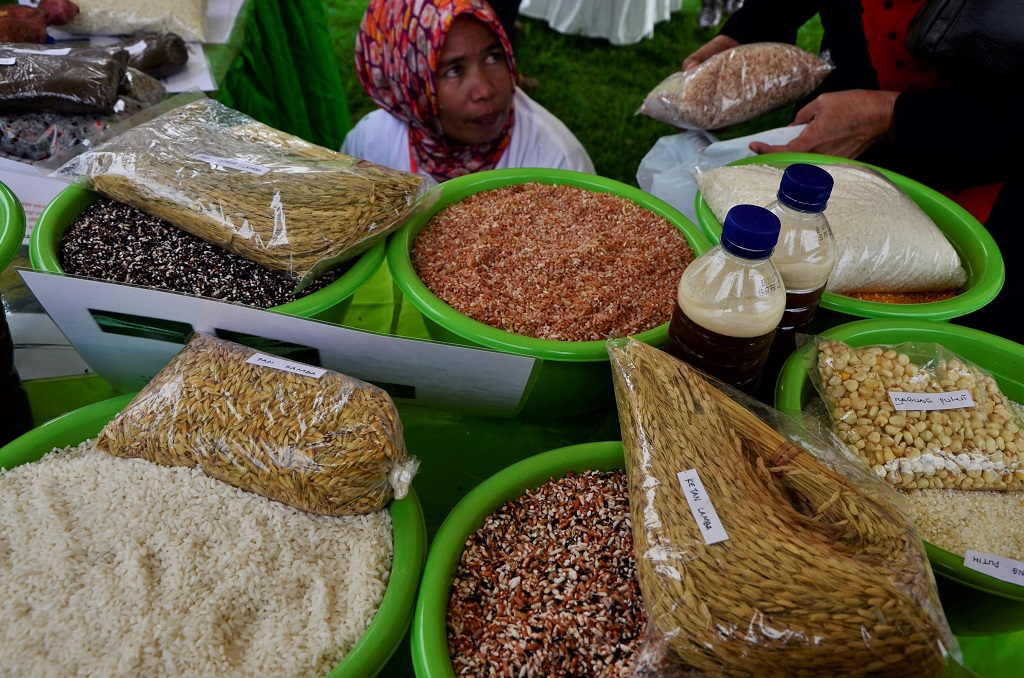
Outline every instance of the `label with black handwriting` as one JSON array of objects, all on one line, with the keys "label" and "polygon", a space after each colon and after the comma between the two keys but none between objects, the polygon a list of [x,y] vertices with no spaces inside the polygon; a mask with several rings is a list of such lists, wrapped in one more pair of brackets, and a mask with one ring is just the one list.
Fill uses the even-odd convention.
[{"label": "label with black handwriting", "polygon": [[677,476],[684,492],[692,514],[706,543],[710,545],[729,539],[695,468],[685,471],[678,472]]},{"label": "label with black handwriting", "polygon": [[1009,583],[1024,586],[1024,562],[1010,558],[988,554],[972,550],[967,550],[964,561],[965,567],[980,572]]},{"label": "label with black handwriting", "polygon": [[888,395],[896,411],[933,410],[941,410],[973,407],[975,403],[968,389],[939,393],[915,393],[895,391],[889,391]]},{"label": "label with black handwriting", "polygon": [[293,373],[318,379],[325,374],[328,370],[296,362],[287,360],[278,356],[256,353],[249,357],[246,361],[247,363]]}]

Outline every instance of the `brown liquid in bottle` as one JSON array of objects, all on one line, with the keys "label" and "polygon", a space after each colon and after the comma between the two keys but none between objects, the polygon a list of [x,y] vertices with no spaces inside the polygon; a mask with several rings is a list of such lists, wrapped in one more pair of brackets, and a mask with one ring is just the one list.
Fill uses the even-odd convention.
[{"label": "brown liquid in bottle", "polygon": [[751,395],[756,391],[775,333],[774,329],[766,334],[753,337],[732,337],[709,330],[698,324],[684,313],[677,302],[670,322],[669,337],[665,350],[672,355]]}]

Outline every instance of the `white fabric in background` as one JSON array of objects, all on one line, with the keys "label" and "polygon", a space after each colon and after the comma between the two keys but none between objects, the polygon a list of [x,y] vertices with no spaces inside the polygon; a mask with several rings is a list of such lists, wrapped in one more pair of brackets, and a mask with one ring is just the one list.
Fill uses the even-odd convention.
[{"label": "white fabric in background", "polygon": [[523,0],[518,13],[534,19],[546,21],[552,29],[564,34],[608,39],[614,45],[634,44],[653,35],[655,23],[669,20],[671,13],[682,9],[683,0]]}]

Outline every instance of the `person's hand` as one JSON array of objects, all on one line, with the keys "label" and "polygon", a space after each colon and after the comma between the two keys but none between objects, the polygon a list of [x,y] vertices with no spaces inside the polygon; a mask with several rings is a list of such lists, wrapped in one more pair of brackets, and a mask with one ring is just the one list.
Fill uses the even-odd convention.
[{"label": "person's hand", "polygon": [[682,63],[681,70],[685,71],[694,68],[713,56],[726,50],[741,45],[738,41],[724,34],[718,34],[687,57]]},{"label": "person's hand", "polygon": [[786,145],[770,145],[763,142],[752,142],[748,147],[756,154],[786,152],[816,153],[854,159],[876,143],[891,135],[893,122],[893,111],[898,92],[866,90],[850,90],[822,94],[798,111],[791,125],[807,124],[805,129]]}]

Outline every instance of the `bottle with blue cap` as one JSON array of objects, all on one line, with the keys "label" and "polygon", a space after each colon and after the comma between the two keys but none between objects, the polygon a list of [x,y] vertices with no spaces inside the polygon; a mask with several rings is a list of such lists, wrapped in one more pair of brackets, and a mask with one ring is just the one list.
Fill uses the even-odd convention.
[{"label": "bottle with blue cap", "polygon": [[724,222],[720,243],[695,259],[684,271],[681,277],[665,350],[676,357],[750,394],[756,390],[778,326],[784,313],[786,300],[784,284],[771,256],[779,238],[781,225],[778,217],[764,207],[752,205],[738,205],[729,210]]},{"label": "bottle with blue cap", "polygon": [[833,189],[834,181],[832,175],[822,167],[813,164],[795,163],[785,168],[776,199],[766,207],[780,219],[781,227],[779,239],[772,258],[781,275],[786,288],[786,310],[775,338],[776,350],[788,356],[795,348],[796,333],[806,333],[814,317],[836,260],[836,246],[834,236],[824,213]]}]

